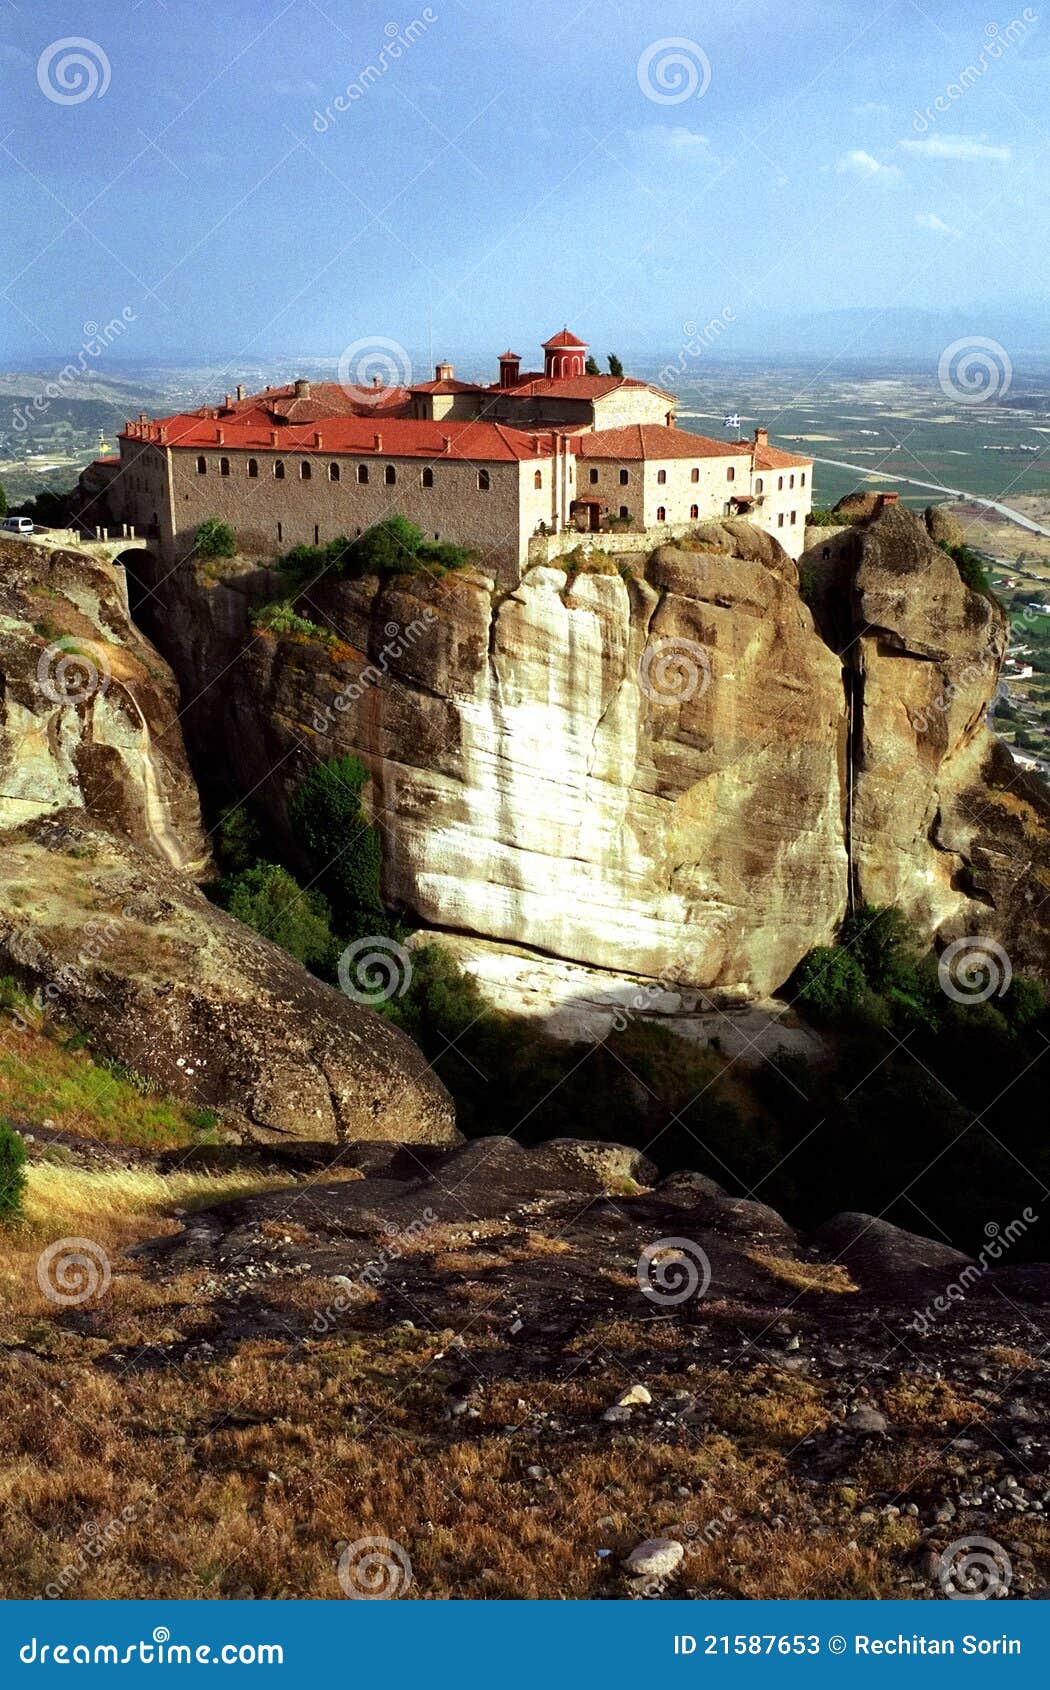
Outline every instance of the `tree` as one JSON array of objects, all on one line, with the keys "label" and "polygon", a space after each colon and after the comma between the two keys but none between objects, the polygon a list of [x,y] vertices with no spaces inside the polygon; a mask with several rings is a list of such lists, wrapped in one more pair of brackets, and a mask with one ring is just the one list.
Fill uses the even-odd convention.
[{"label": "tree", "polygon": [[22,1138],[5,1124],[0,1123],[0,1222],[15,1219],[20,1212],[25,1184],[25,1170],[26,1150]]},{"label": "tree", "polygon": [[610,375],[617,377],[622,377],[624,373],[623,365],[619,357],[614,354],[608,354],[608,366]]},{"label": "tree", "polygon": [[236,552],[236,540],[233,531],[227,524],[216,518],[207,519],[199,525],[195,537],[195,552],[201,558],[224,557],[233,557]]},{"label": "tree", "polygon": [[6,516],[9,508],[6,493],[2,484],[0,484],[0,521]]},{"label": "tree", "polygon": [[329,905],[322,895],[311,889],[304,890],[284,868],[268,862],[258,862],[226,883],[224,888],[228,912],[285,950],[303,965],[330,974],[334,964],[339,945],[331,931]]},{"label": "tree", "polygon": [[383,932],[388,922],[380,896],[381,845],[378,830],[365,819],[360,800],[367,773],[357,757],[331,758],[312,767],[299,783],[288,807],[294,835],[314,876],[331,901],[338,930],[348,938]]},{"label": "tree", "polygon": [[596,360],[592,355],[588,355],[585,362],[585,374],[588,376],[596,376],[600,374],[600,368]]},{"label": "tree", "polygon": [[857,1012],[865,1001],[867,985],[863,969],[851,952],[839,947],[816,947],[807,954],[799,965],[795,979],[795,1000],[802,1011],[816,1021],[836,1022]]}]

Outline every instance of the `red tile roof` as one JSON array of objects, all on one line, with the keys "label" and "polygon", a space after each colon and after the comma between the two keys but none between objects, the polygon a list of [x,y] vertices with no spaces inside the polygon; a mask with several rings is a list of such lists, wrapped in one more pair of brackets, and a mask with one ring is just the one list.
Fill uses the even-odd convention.
[{"label": "red tile roof", "polygon": [[687,430],[655,424],[632,424],[619,428],[593,431],[576,436],[576,450],[580,457],[626,460],[696,459],[706,457],[747,457],[750,453],[750,442],[722,442],[695,434]]},{"label": "red tile roof", "polygon": [[[175,449],[223,451],[246,450],[277,455],[298,453],[334,456],[348,454],[390,459],[403,457],[439,460],[443,458],[476,462],[505,462],[548,457],[551,452],[550,437],[492,422],[474,421],[429,421],[403,418],[347,416],[323,420],[318,429],[301,425],[274,426],[251,415],[244,421],[228,413],[217,420],[196,414],[178,414],[151,425],[133,424],[120,435],[130,440],[145,438],[158,445],[158,428],[165,429],[165,444]],[[314,441],[317,432],[321,434],[321,446]]]},{"label": "red tile roof", "polygon": [[[558,397],[574,399],[594,400],[622,388],[645,388],[652,385],[633,378],[604,375],[556,378],[529,372],[511,387],[492,386],[489,391],[515,397]],[[675,396],[658,389],[652,389],[673,401]]]},{"label": "red tile roof", "polygon": [[466,382],[453,378],[443,379],[414,384],[409,391],[413,393],[451,394],[462,393],[484,393],[490,390],[485,385]]},{"label": "red tile roof", "polygon": [[574,348],[586,348],[588,344],[569,332],[566,328],[543,343],[544,349]]},{"label": "red tile roof", "polygon": [[[809,467],[814,460],[767,445],[754,445],[754,466],[756,470],[769,470],[781,468]],[[744,444],[750,446],[750,442]]]}]

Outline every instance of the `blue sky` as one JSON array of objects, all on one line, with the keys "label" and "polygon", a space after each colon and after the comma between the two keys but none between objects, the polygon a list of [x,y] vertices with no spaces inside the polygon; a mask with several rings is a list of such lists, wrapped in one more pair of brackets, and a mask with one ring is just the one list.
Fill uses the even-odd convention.
[{"label": "blue sky", "polygon": [[[0,262],[0,358],[65,353],[81,344],[85,324],[135,312],[120,348],[123,356],[337,356],[351,341],[383,338],[425,349],[429,314],[437,353],[499,352],[509,342],[526,354],[565,321],[604,351],[674,350],[688,326],[728,311],[741,348],[764,320],[843,308],[965,308],[989,333],[1014,300],[1043,307],[1047,294],[1050,25],[1013,0],[993,1],[731,0],[700,5],[632,0],[551,1],[417,0],[137,0],[114,5],[0,0],[0,157],[6,237]],[[62,81],[64,53],[85,54],[81,81]],[[89,48],[56,49],[71,37]]]}]

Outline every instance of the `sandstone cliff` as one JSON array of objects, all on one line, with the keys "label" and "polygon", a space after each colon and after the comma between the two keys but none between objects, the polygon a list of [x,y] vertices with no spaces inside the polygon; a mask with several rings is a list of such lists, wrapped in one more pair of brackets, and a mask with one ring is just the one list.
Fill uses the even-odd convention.
[{"label": "sandstone cliff", "polygon": [[55,551],[21,541],[0,541],[0,827],[15,826],[58,807],[78,806],[145,847],[170,866],[192,874],[204,868],[209,854],[202,834],[198,794],[187,762],[178,720],[178,688],[169,667],[129,619],[116,570],[81,553]]},{"label": "sandstone cliff", "polygon": [[701,525],[689,550],[664,546],[644,562],[593,557],[532,569],[509,595],[475,572],[352,582],[324,579],[298,602],[299,611],[336,632],[336,644],[254,632],[252,609],[280,589],[274,572],[232,563],[223,578],[187,567],[163,586],[167,610],[156,632],[195,705],[186,716],[196,763],[253,796],[284,829],[288,793],[313,758],[356,753],[372,775],[367,799],[383,835],[386,900],[430,928],[595,970],[752,999],[777,990],[809,947],[829,940],[852,897],[902,904],[927,936],[987,932],[1017,951],[1019,967],[1046,962],[1024,916],[1046,867],[1047,803],[983,726],[1006,639],[1002,611],[964,584],[954,563],[909,512],[889,509],[855,525],[853,554],[836,568],[833,620],[817,626],[799,594],[797,569],[773,539],[742,520]]}]

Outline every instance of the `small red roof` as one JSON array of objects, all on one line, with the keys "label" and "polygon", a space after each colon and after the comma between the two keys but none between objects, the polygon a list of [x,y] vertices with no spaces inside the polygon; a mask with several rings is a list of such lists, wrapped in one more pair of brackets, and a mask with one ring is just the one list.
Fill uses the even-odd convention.
[{"label": "small red roof", "polygon": [[[633,378],[604,375],[559,378],[527,373],[510,388],[494,386],[491,391],[505,397],[509,394],[514,397],[554,397],[592,400],[601,398],[622,387],[643,388],[651,385]],[[653,389],[673,402],[675,396],[658,389]]]},{"label": "small red roof", "polygon": [[618,428],[595,431],[578,435],[575,449],[580,457],[622,460],[696,459],[706,457],[746,457],[750,451],[750,443],[728,443],[695,434],[687,430],[656,424],[633,424]]},{"label": "small red roof", "polygon": [[454,378],[446,378],[415,384],[408,390],[412,393],[451,394],[475,392],[484,393],[488,391],[487,386],[462,381]]},{"label": "small red roof", "polygon": [[510,360],[520,361],[521,354],[508,350],[499,355],[499,361]]},{"label": "small red roof", "polygon": [[587,343],[570,333],[566,328],[543,343],[544,349],[571,348],[579,348],[586,349]]},{"label": "small red roof", "polygon": [[772,446],[759,444],[754,446],[754,467],[758,470],[769,470],[783,468],[806,467],[812,464],[813,460]]}]

